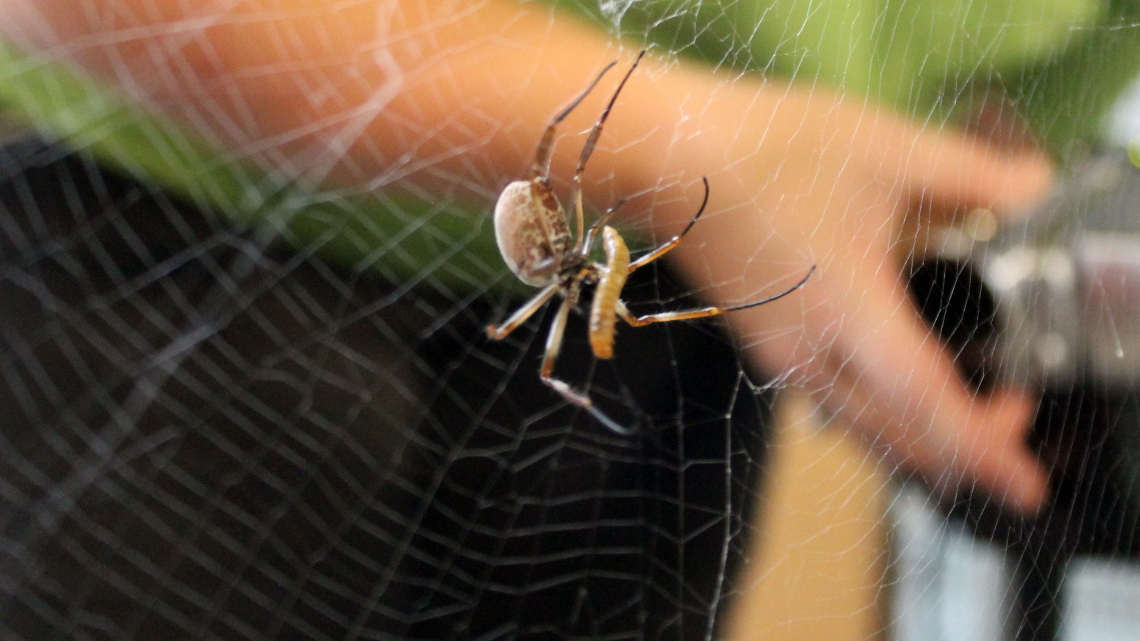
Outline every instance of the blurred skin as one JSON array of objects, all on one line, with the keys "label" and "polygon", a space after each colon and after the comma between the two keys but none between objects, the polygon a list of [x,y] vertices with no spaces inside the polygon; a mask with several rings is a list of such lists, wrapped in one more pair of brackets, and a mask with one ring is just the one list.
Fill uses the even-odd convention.
[{"label": "blurred skin", "polygon": [[[843,98],[817,86],[712,70],[650,55],[624,89],[584,178],[587,202],[605,207],[621,196],[631,197],[618,226],[649,229],[659,241],[677,232],[700,206],[702,174],[712,184],[709,211],[670,258],[698,293],[715,304],[738,304],[780,291],[817,263],[820,269],[803,290],[776,303],[725,316],[751,360],[801,386],[890,461],[918,471],[939,490],[976,485],[1018,510],[1035,511],[1046,496],[1047,476],[1022,443],[1035,407],[1033,399],[1009,389],[981,398],[968,392],[945,351],[917,317],[900,277],[902,262],[920,247],[925,231],[977,206],[1004,212],[1020,209],[1046,193],[1053,175],[1045,157],[953,131],[926,131],[861,99]],[[564,197],[586,132],[636,53],[543,5],[495,0],[480,2],[269,0],[201,4],[156,0],[10,0],[0,3],[0,30],[22,46],[64,56],[266,163],[310,162],[317,149],[334,159],[317,180],[367,190],[379,176],[489,201],[506,182],[524,175],[546,121],[613,59],[619,65],[561,127],[551,175]]]}]

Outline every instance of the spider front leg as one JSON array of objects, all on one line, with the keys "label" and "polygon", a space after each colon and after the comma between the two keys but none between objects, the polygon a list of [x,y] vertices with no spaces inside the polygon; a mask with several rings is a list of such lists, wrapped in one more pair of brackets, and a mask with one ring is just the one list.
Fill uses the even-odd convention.
[{"label": "spider front leg", "polygon": [[554,116],[547,126],[540,140],[532,165],[531,171],[532,175],[545,178],[549,174],[550,159],[556,128],[578,105],[593,89],[607,72],[616,64],[616,60],[605,66],[590,85],[559,113]]},{"label": "spider front leg", "polygon": [[642,49],[638,56],[619,84],[606,107],[590,132],[581,152],[578,164],[575,171],[572,200],[575,204],[577,229],[575,252],[584,251],[588,254],[588,245],[583,246],[583,238],[584,218],[582,200],[581,178],[587,164],[595,148],[604,126],[623,88],[645,55],[646,50]]}]

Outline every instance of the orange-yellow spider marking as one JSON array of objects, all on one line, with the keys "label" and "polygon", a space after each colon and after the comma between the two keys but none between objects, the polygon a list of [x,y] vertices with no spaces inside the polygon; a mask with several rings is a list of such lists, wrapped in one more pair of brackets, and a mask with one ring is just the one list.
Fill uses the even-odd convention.
[{"label": "orange-yellow spider marking", "polygon": [[594,355],[602,360],[612,358],[616,318],[616,310],[620,295],[629,274],[630,253],[623,239],[614,228],[607,225],[603,230],[603,245],[607,259],[605,264],[600,267],[600,273],[593,300],[589,320],[589,339]]}]

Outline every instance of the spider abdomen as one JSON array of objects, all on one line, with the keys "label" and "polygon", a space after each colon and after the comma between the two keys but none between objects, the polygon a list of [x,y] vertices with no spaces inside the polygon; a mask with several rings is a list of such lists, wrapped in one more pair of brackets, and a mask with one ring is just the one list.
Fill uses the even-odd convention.
[{"label": "spider abdomen", "polygon": [[564,210],[550,188],[540,179],[513,181],[504,189],[495,206],[494,221],[497,243],[505,263],[518,278],[529,285],[540,287],[553,283],[559,275],[563,257],[570,248],[571,240]]},{"label": "spider abdomen", "polygon": [[606,264],[599,266],[600,275],[592,303],[589,321],[589,336],[592,349],[596,357],[609,360],[613,354],[613,345],[616,321],[616,309],[620,294],[628,277],[630,260],[630,253],[623,239],[613,227],[606,226],[603,231],[603,243],[606,256]]}]

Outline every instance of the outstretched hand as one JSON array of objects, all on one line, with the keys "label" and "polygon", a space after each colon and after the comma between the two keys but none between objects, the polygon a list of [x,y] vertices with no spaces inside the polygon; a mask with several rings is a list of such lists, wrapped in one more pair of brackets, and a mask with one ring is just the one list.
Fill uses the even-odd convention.
[{"label": "outstretched hand", "polygon": [[[767,371],[778,370],[895,463],[917,471],[938,491],[974,485],[1017,510],[1029,513],[1040,507],[1047,493],[1047,475],[1024,441],[1035,410],[1035,400],[1019,390],[1000,389],[985,397],[969,391],[954,367],[952,357],[917,314],[906,289],[902,266],[933,226],[950,224],[970,209],[984,207],[1000,215],[1021,211],[1048,190],[1052,170],[1045,158],[1030,151],[1008,152],[996,143],[956,132],[923,129],[860,102],[834,96],[823,90],[790,88],[769,105],[749,94],[743,112],[759,119],[727,130],[711,126],[695,138],[724,156],[719,161],[705,153],[704,159],[723,168],[710,174],[714,194],[710,212],[675,255],[699,290],[724,305],[755,298],[767,288],[778,289],[810,264],[819,263],[818,273],[799,293],[773,304],[731,315],[729,321],[752,358]],[[712,113],[731,103],[731,95],[709,109]]]}]

